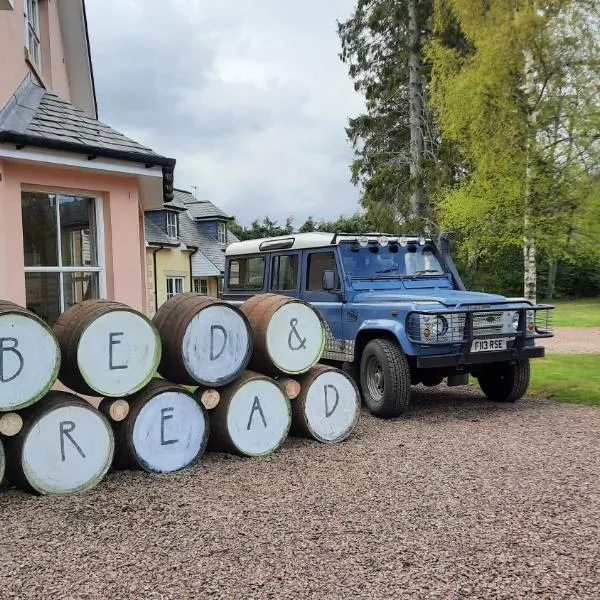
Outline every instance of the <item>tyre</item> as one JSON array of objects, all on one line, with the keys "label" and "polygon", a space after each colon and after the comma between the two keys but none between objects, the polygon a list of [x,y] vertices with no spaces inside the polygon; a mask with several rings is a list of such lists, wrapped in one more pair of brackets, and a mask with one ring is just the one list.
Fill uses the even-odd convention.
[{"label": "tyre", "polygon": [[369,342],[362,353],[360,367],[360,379],[362,392],[365,403],[373,415],[382,418],[391,418],[399,416],[409,404],[411,380],[408,362],[400,346],[396,342],[386,339],[376,339]]},{"label": "tyre", "polygon": [[506,363],[498,366],[485,372],[478,374],[477,377],[480,387],[489,400],[499,402],[514,402],[522,397],[528,389],[530,378],[530,366],[528,358],[512,364]]}]

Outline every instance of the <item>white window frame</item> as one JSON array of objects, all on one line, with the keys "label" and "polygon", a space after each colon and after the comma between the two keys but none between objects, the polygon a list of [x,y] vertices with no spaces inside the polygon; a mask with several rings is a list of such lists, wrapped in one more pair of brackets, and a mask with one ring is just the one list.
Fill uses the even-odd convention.
[{"label": "white window frame", "polygon": [[180,294],[184,292],[184,277],[167,277],[166,280],[167,300],[174,296]]},{"label": "white window frame", "polygon": [[166,228],[167,234],[170,238],[177,239],[178,237],[178,216],[176,212],[168,211],[166,213]]},{"label": "white window frame", "polygon": [[[194,292],[199,293],[204,295],[208,295],[210,287],[209,288],[209,283],[208,279],[204,278],[194,278]],[[202,289],[205,288],[205,291]]]},{"label": "white window frame", "polygon": [[217,238],[220,243],[226,243],[227,238],[226,229],[226,224],[222,222],[218,222],[217,225]]},{"label": "white window frame", "polygon": [[41,48],[39,20],[39,0],[24,0],[25,35],[25,46],[27,49],[30,57],[37,67],[41,67]]},{"label": "white window frame", "polygon": [[[58,273],[60,290],[60,314],[64,312],[65,308],[64,285],[64,273],[79,273],[94,272],[98,273],[98,292],[99,298],[103,299],[107,298],[105,259],[104,223],[103,214],[103,197],[90,195],[89,192],[61,191],[23,187],[20,193],[27,192],[45,193],[56,196],[74,196],[88,198],[94,200],[94,221],[96,237],[97,266],[82,265],[77,267],[61,266],[24,266],[24,273]],[[60,224],[60,206],[58,199],[55,203],[57,230],[57,261],[62,264],[62,234]]]}]

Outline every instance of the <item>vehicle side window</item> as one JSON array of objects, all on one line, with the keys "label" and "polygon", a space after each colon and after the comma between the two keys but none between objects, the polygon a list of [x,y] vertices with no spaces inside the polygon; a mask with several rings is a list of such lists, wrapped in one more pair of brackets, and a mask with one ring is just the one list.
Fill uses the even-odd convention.
[{"label": "vehicle side window", "polygon": [[247,258],[240,258],[232,259],[229,264],[228,279],[228,286],[232,289],[243,289],[262,290],[264,286],[265,257],[249,257]]},{"label": "vehicle side window", "polygon": [[327,270],[332,270],[335,274],[335,287],[339,289],[339,276],[336,263],[335,254],[332,252],[319,252],[309,254],[308,259],[307,290],[312,291],[318,291],[323,290],[323,273]]},{"label": "vehicle side window", "polygon": [[297,289],[298,273],[298,267],[299,263],[297,254],[291,254],[289,255],[282,255],[274,256],[272,260],[271,279],[271,289],[279,291],[289,291]]}]

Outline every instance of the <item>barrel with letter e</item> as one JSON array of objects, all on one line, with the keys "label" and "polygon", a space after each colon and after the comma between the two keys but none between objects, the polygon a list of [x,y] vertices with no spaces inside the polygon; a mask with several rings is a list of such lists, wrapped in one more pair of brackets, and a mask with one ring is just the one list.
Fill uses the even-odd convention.
[{"label": "barrel with letter e", "polygon": [[360,413],[360,397],[358,389],[351,377],[343,371],[326,365],[319,364],[303,375],[298,378],[301,388],[300,394],[292,403],[293,418],[291,432],[295,435],[307,437],[326,443],[340,442],[347,438],[357,424]]},{"label": "barrel with letter e", "polygon": [[325,330],[322,318],[310,304],[294,298],[275,294],[261,294],[252,297],[242,304],[241,309],[251,324],[254,342],[254,352],[249,367],[254,370],[270,375],[281,373],[294,375],[305,372],[320,360],[325,346]]},{"label": "barrel with letter e", "polygon": [[150,472],[166,473],[182,469],[192,464],[203,454],[207,444],[209,433],[209,422],[207,412],[203,405],[185,388],[161,379],[153,379],[147,386],[128,398],[130,409],[124,420],[112,423],[116,441],[115,467],[123,469],[140,469]]},{"label": "barrel with letter e", "polygon": [[32,312],[8,301],[0,301],[0,412],[22,409],[36,402],[49,391],[57,379],[61,363],[61,356],[58,343],[50,327]]},{"label": "barrel with letter e", "polygon": [[152,322],[145,316],[124,304],[106,300],[86,300],[68,309],[60,315],[54,326],[54,331],[59,341],[63,359],[59,375],[61,382],[76,392],[88,395],[118,397],[132,394],[148,383],[155,373],[161,358],[161,347],[160,338]]},{"label": "barrel with letter e", "polygon": [[154,322],[160,334],[163,347],[163,353],[158,372],[165,378],[176,383],[192,385],[197,384],[210,387],[223,386],[234,380],[247,366],[252,350],[252,333],[246,317],[234,306],[218,300],[190,292],[174,296],[162,305],[154,317]]}]

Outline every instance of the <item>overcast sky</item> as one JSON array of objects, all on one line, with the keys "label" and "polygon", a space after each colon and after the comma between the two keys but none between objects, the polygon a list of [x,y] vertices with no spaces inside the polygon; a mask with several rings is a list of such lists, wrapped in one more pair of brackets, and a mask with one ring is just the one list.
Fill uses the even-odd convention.
[{"label": "overcast sky", "polygon": [[319,218],[336,218],[341,214],[353,214],[358,208],[358,192],[349,181],[349,165],[353,157],[343,129],[348,117],[361,111],[362,100],[354,91],[344,64],[338,59],[339,43],[335,21],[350,16],[355,0],[86,0],[100,119],[158,152],[177,159],[176,186],[185,189],[198,188],[198,197],[212,200],[244,223],[267,214],[281,221],[291,214],[299,225],[309,214]]}]

